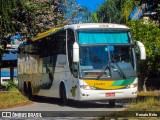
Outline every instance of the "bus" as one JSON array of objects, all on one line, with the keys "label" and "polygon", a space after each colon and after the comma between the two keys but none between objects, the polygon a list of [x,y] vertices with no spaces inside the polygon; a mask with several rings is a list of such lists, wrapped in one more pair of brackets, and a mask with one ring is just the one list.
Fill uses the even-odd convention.
[{"label": "bus", "polygon": [[42,96],[49,97],[60,98],[62,104],[66,105],[69,100],[81,101],[100,100],[108,100],[110,104],[114,105],[116,99],[136,98],[138,89],[137,67],[135,47],[137,46],[139,53],[139,58],[142,60],[146,59],[146,53],[144,45],[140,41],[133,42],[131,37],[130,30],[127,26],[118,24],[104,23],[85,23],[81,24],[74,24],[68,25],[58,28],[54,28],[46,32],[38,34],[32,41],[21,44],[18,49],[18,82],[19,90],[33,100],[35,96]]}]

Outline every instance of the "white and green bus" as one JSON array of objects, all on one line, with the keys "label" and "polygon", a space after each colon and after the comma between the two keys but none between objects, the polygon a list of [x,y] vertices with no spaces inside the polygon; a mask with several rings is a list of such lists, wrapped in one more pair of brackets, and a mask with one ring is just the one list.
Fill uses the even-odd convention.
[{"label": "white and green bus", "polygon": [[137,95],[138,85],[137,70],[135,48],[136,44],[139,47],[140,57],[142,60],[146,58],[146,54],[144,46],[141,42],[137,41],[135,44],[132,40],[129,28],[123,25],[116,24],[100,23],[86,23],[82,24],[77,24],[67,25],[63,27],[59,28],[55,28],[43,33],[37,35],[33,40],[29,42],[19,46],[18,51],[19,51],[18,64],[18,77],[19,89],[22,91],[32,99],[36,96],[42,96],[60,98],[65,105],[68,99],[81,101],[96,100],[109,100],[110,104],[114,104],[116,98],[117,99],[135,98]]}]

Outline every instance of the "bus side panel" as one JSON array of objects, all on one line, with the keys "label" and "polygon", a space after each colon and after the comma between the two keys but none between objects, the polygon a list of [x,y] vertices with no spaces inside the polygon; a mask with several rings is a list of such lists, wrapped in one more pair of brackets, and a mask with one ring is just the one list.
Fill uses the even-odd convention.
[{"label": "bus side panel", "polygon": [[72,94],[72,89],[74,80],[73,82],[73,76],[70,71],[68,64],[65,68],[65,76],[64,80],[66,92],[66,95],[68,99],[74,99],[73,95]]},{"label": "bus side panel", "polygon": [[22,77],[23,71],[23,64],[22,59],[18,58],[18,62],[17,60],[18,64],[17,63],[18,67],[18,74],[17,79],[18,77],[18,88],[20,92],[23,92],[24,88],[24,81]]},{"label": "bus side panel", "polygon": [[73,86],[70,87],[68,92],[70,95],[71,96],[70,99],[77,100],[81,99],[80,98],[80,94],[79,96],[80,92],[80,79],[73,76],[73,73],[72,75],[70,71],[72,84],[71,85]]},{"label": "bus side panel", "polygon": [[22,75],[20,73],[18,76],[18,88],[20,92],[23,92],[24,88],[24,82],[22,78]]},{"label": "bus side panel", "polygon": [[39,87],[40,89],[38,95],[43,96],[54,97],[59,98],[59,89],[61,81],[66,82],[66,75],[67,71],[66,66],[68,66],[67,64],[66,55],[59,55],[55,56],[52,56],[44,58],[43,59],[43,71],[42,78],[41,78]]}]

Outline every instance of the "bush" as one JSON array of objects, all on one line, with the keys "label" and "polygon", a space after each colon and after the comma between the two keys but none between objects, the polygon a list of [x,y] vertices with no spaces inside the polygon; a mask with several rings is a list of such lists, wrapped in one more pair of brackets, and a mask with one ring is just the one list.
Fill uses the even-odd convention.
[{"label": "bush", "polygon": [[146,88],[146,82],[148,82],[148,78],[152,76],[159,75],[160,71],[160,37],[160,29],[158,25],[158,24],[153,23],[153,21],[149,21],[146,23],[142,20],[139,20],[135,21],[131,21],[126,24],[131,28],[132,36],[134,41],[141,41],[144,45],[146,49],[146,57],[147,57],[145,61],[142,61],[138,60],[138,73],[139,79],[143,84],[144,87],[142,88]]},{"label": "bush", "polygon": [[3,85],[2,84],[2,88],[1,86],[2,90],[8,91],[17,89],[19,87],[13,82],[15,81],[10,80],[8,81]]}]

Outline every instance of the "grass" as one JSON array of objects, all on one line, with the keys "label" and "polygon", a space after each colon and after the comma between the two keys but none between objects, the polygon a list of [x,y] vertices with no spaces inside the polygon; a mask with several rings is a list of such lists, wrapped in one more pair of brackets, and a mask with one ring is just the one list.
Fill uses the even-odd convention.
[{"label": "grass", "polygon": [[32,103],[31,101],[30,101],[24,96],[19,92],[17,88],[18,88],[17,84],[16,84],[11,80],[9,80],[9,81],[2,85],[0,85],[0,109],[4,109],[13,107],[17,106],[21,106]]},{"label": "grass", "polygon": [[[160,117],[138,117],[137,118],[136,113],[140,113],[145,114],[146,112],[149,116],[149,113],[155,113],[157,114],[160,110],[160,101],[159,103],[160,97],[160,92],[154,91],[148,91],[146,92],[140,92],[139,91],[137,100],[133,100],[132,103],[126,106],[126,110],[124,111],[117,112],[113,112],[108,116],[109,115],[105,115],[108,117],[103,117],[99,120],[109,120],[111,118],[118,118],[118,120],[124,119],[125,120],[154,120],[160,119]],[[143,99],[140,98],[143,97]]]},{"label": "grass", "polygon": [[25,97],[17,90],[14,89],[14,91],[12,90],[13,91],[9,91],[3,92],[5,91],[0,91],[0,109],[4,109],[9,108],[16,106],[20,106],[32,103],[31,101],[30,101]]},{"label": "grass", "polygon": [[[128,114],[133,114],[130,116],[134,116],[129,119],[132,120],[132,119],[135,120],[135,119],[140,120],[147,120],[145,119],[150,120],[156,120],[159,118],[157,117],[152,117],[148,115],[150,114],[148,113],[154,113],[158,115],[158,113],[160,110],[160,104],[159,100],[153,97],[149,97],[151,98],[147,98],[143,100],[139,100],[130,104],[127,108],[126,112],[130,113]],[[148,116],[147,117],[143,117],[139,116],[141,117],[136,117],[136,113],[143,114],[145,114],[145,112]],[[149,94],[150,93],[146,94],[144,95],[147,95],[152,96]],[[129,112],[132,111],[134,112]]]},{"label": "grass", "polygon": [[[133,101],[131,104],[127,106],[125,111],[111,112],[111,114],[109,114],[100,118],[99,120],[110,120],[112,118],[116,118],[116,120],[155,120],[160,119],[160,117],[153,117],[149,116],[152,112],[153,113],[157,115],[159,114],[160,108],[160,104],[159,100],[154,98],[155,97],[151,97],[151,98],[144,99],[143,101],[141,100],[137,101]],[[146,117],[136,115],[138,114],[143,115],[141,114],[145,114],[149,115]]]},{"label": "grass", "polygon": [[128,111],[160,111],[160,104],[159,100],[153,97],[149,97],[151,98],[142,99],[144,100],[139,100],[136,102],[131,103],[127,108]]},{"label": "grass", "polygon": [[138,96],[148,96],[157,97],[155,96],[159,97],[160,95],[160,91],[149,91],[143,92],[145,91],[140,91],[139,93],[138,91]]}]

